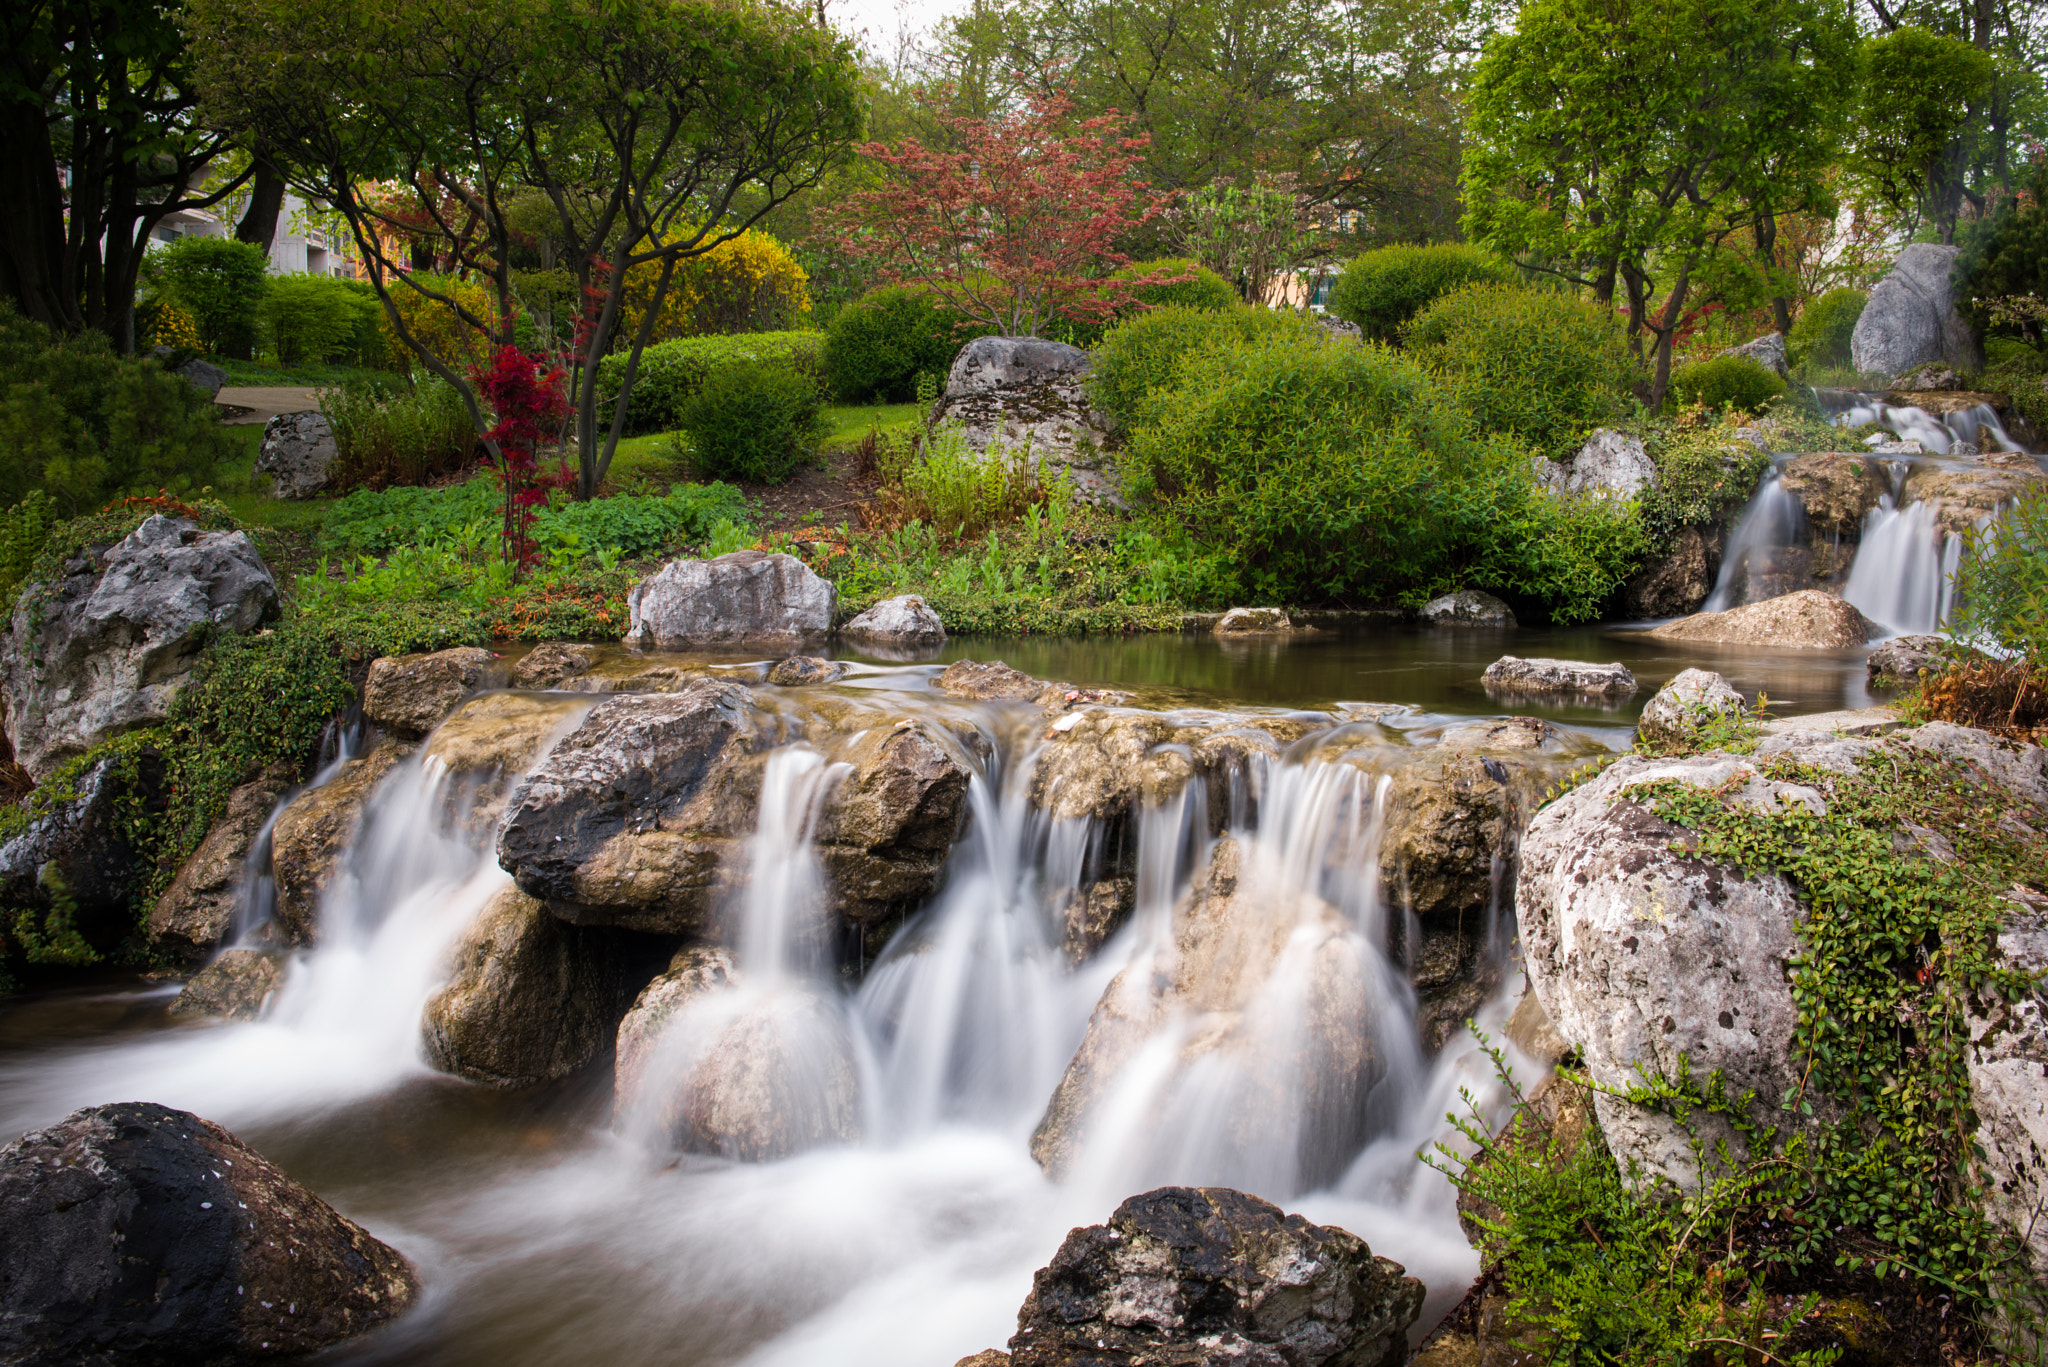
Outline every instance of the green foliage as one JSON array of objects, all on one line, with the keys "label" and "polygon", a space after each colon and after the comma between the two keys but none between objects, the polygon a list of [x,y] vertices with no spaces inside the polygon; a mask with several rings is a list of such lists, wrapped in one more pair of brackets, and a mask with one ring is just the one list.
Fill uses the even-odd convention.
[{"label": "green foliage", "polygon": [[682,404],[678,425],[690,440],[690,462],[699,476],[779,484],[817,457],[817,447],[827,428],[822,393],[814,379],[776,365],[750,364],[724,367],[707,376],[701,387]]},{"label": "green foliage", "polygon": [[1771,461],[1748,441],[1720,436],[1710,431],[1683,435],[1657,433],[1645,444],[1658,469],[1658,482],[1642,503],[1642,515],[1653,544],[1662,548],[1682,527],[1710,525],[1747,503]]},{"label": "green foliage", "polygon": [[833,395],[842,402],[907,401],[914,396],[917,374],[927,371],[945,376],[960,348],[975,336],[986,335],[987,329],[968,326],[928,290],[908,284],[873,289],[838,312],[825,336],[823,363]]},{"label": "green foliage", "polygon": [[1806,302],[1787,337],[1788,360],[1794,368],[1810,365],[1839,368],[1851,365],[1851,344],[1854,328],[1867,301],[1864,291],[1841,286]]},{"label": "green foliage", "polygon": [[1636,507],[1606,499],[1556,497],[1534,487],[1522,462],[1491,466],[1485,477],[1445,491],[1452,516],[1452,542],[1462,566],[1451,571],[1456,580],[1539,605],[1554,623],[1566,626],[1603,617],[1618,589],[1641,563],[1652,546]]},{"label": "green foliage", "polygon": [[[739,491],[723,483],[676,486],[666,496],[612,497],[548,507],[537,511],[529,532],[544,554],[551,558],[579,546],[588,557],[599,558],[607,551],[618,560],[649,559],[710,538],[721,523],[732,525],[745,519],[745,501]],[[351,562],[363,556],[386,556],[406,546],[445,545],[458,550],[471,540],[481,542],[495,535],[503,497],[492,480],[478,477],[463,484],[430,489],[406,487],[357,491],[333,505],[315,545],[324,554]]]},{"label": "green foliage", "polygon": [[1485,431],[1509,436],[1547,456],[1560,456],[1573,451],[1591,429],[1620,418],[1637,371],[1621,329],[1611,314],[1593,301],[1555,290],[1482,283],[1455,289],[1418,314],[1405,333],[1406,346],[1419,363],[1443,380]]},{"label": "green foliage", "polygon": [[54,501],[40,489],[28,492],[18,504],[0,513],[0,602],[11,603],[20,584],[46,543],[57,520]]},{"label": "green foliage", "polygon": [[1110,329],[1096,349],[1090,373],[1090,388],[1096,402],[1124,431],[1134,431],[1146,423],[1152,401],[1173,391],[1183,366],[1213,346],[1228,346],[1263,337],[1321,338],[1323,331],[1315,321],[1289,312],[1235,307],[1218,310],[1168,305],[1127,320]]},{"label": "green foliage", "polygon": [[415,381],[354,379],[321,392],[321,411],[328,421],[336,442],[336,459],[329,472],[329,487],[344,489],[360,486],[415,485],[462,469],[476,458],[482,444],[461,393],[440,378],[424,374]]},{"label": "green foliage", "polygon": [[1766,366],[1746,356],[1724,355],[1682,366],[1671,376],[1671,392],[1684,403],[1700,405],[1711,412],[1732,408],[1751,415],[1785,392],[1785,382]]},{"label": "green foliage", "polygon": [[[736,366],[755,364],[779,365],[804,376],[819,377],[824,370],[824,333],[801,331],[687,337],[653,345],[643,350],[628,408],[627,433],[671,430],[680,425],[683,407],[713,373]],[[599,391],[607,409],[615,399],[623,379],[627,355],[620,351],[604,358],[599,369]]]},{"label": "green foliage", "polygon": [[1337,278],[1329,295],[1328,309],[1339,317],[1360,327],[1369,339],[1384,343],[1396,343],[1403,328],[1421,311],[1447,292],[1476,281],[1508,282],[1512,272],[1480,248],[1455,242],[1422,246],[1401,245],[1378,248],[1354,258]]},{"label": "green foliage", "polygon": [[1957,594],[1963,605],[1958,626],[1962,636],[1982,636],[2006,648],[2024,652],[2036,661],[2048,662],[2048,491],[2037,484],[2008,506],[2003,516],[1986,531],[1971,533],[1957,573]]},{"label": "green foliage", "polygon": [[947,423],[917,444],[916,453],[900,465],[884,460],[883,476],[900,484],[913,515],[935,527],[961,537],[973,537],[1025,515],[1034,504],[1046,509],[1069,510],[1074,499],[1071,484],[1063,478],[1049,487],[1043,485],[1028,448],[995,449],[979,456],[968,449],[961,423]]},{"label": "green foliage", "polygon": [[260,247],[230,238],[191,236],[162,247],[155,253],[163,284],[172,301],[191,318],[210,354],[246,359],[251,356],[258,334],[259,311],[267,291],[267,257]]},{"label": "green foliage", "polygon": [[[1159,258],[1134,262],[1111,273],[1115,278],[1136,279],[1151,275],[1191,277],[1174,283],[1142,286],[1134,296],[1143,307],[1123,310],[1119,318],[1135,317],[1155,308],[1174,307],[1215,311],[1231,309],[1238,305],[1237,291],[1222,276],[1190,258]],[[1085,348],[1095,348],[1119,319],[1085,323],[1063,318],[1041,328],[1041,336]]]},{"label": "green foliage", "polygon": [[121,357],[97,332],[61,340],[0,300],[0,445],[8,454],[0,469],[0,506],[17,504],[34,489],[48,493],[62,513],[78,514],[122,493],[190,492],[210,482],[217,465],[235,450],[233,440],[218,424],[218,410],[203,392],[148,358]]},{"label": "green foliage", "polygon": [[1909,25],[1866,39],[1861,52],[1861,138],[1855,149],[1855,166],[1879,196],[1897,210],[1917,210],[1947,235],[1952,233],[1964,194],[1969,144],[1976,136],[1972,106],[1988,94],[1997,77],[1997,60],[1965,40]]},{"label": "green foliage", "polygon": [[288,365],[362,359],[365,337],[376,336],[381,307],[374,294],[358,282],[307,274],[288,274],[271,279],[258,309],[263,336],[280,364]]}]

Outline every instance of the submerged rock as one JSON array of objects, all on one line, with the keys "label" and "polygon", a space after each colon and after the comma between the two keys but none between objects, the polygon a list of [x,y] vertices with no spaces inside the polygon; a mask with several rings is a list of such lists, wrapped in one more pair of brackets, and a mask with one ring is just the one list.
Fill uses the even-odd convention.
[{"label": "submerged rock", "polygon": [[1220,636],[1290,634],[1296,629],[1284,609],[1236,607],[1227,611],[1213,629],[1213,634]]},{"label": "submerged rock", "polygon": [[1482,680],[1489,692],[1566,692],[1621,696],[1634,693],[1638,686],[1632,673],[1621,663],[1596,664],[1547,658],[1528,658],[1505,656],[1486,668]]},{"label": "submerged rock", "polygon": [[63,760],[117,734],[162,722],[189,680],[209,635],[251,632],[279,610],[278,588],[253,544],[244,532],[202,532],[191,522],[155,514],[121,542],[102,551],[88,550],[69,561],[55,582],[24,585],[0,654],[0,691],[4,691],[6,735],[18,761],[40,779]]},{"label": "submerged rock", "polygon": [[831,631],[837,589],[792,555],[745,550],[708,560],[683,559],[670,562],[631,589],[628,599],[630,623],[625,639],[630,646],[657,649],[823,638]]},{"label": "submerged rock", "polygon": [[288,766],[277,765],[230,793],[227,808],[151,910],[145,929],[152,946],[179,960],[193,961],[210,952],[230,929],[242,890],[242,879],[249,852],[278,802],[292,786],[293,774]]},{"label": "submerged rock", "polygon": [[169,1363],[252,1364],[311,1353],[389,1322],[409,1308],[419,1294],[419,1278],[406,1260],[223,1129],[196,1116],[150,1103],[123,1103],[80,1110],[56,1126],[27,1134],[0,1153],[0,1360],[17,1363],[85,1363],[140,1367]]},{"label": "submerged rock", "polygon": [[490,651],[475,647],[458,647],[437,652],[378,658],[371,664],[363,690],[363,715],[405,737],[420,738],[433,730],[483,683],[485,672],[496,658]]},{"label": "submerged rock", "polygon": [[327,487],[331,467],[339,452],[328,418],[317,410],[275,414],[266,422],[254,468],[255,472],[273,476],[273,497],[280,499],[303,499],[315,496]]},{"label": "submerged rock", "polygon": [[592,647],[568,642],[543,642],[535,647],[517,663],[510,674],[513,687],[543,690],[557,688],[569,679],[588,671],[596,658]]},{"label": "submerged rock", "polygon": [[1419,1313],[1426,1289],[1398,1263],[1374,1255],[1362,1239],[1340,1228],[1315,1225],[1259,1199],[1230,1189],[1167,1187],[1123,1201],[1106,1224],[1072,1230],[1049,1265],[1037,1272],[1009,1348],[1016,1367],[1084,1367],[1112,1363],[1153,1364],[1240,1363],[1262,1367],[1395,1367],[1407,1357],[1407,1330]]},{"label": "submerged rock", "polygon": [[224,951],[187,981],[168,1011],[172,1017],[209,1017],[234,1020],[256,1020],[283,978],[284,966],[281,956],[272,950],[252,948],[231,948]]},{"label": "submerged rock", "polygon": [[272,830],[272,860],[276,892],[275,921],[285,943],[301,947],[314,942],[320,899],[340,860],[360,828],[364,806],[381,780],[412,753],[409,746],[386,740],[364,756],[349,761],[335,778],[301,794],[280,814]]},{"label": "submerged rock", "polygon": [[1514,628],[1517,624],[1513,612],[1503,601],[1489,594],[1472,590],[1466,590],[1436,598],[1420,609],[1418,616],[1426,624],[1439,626],[1493,628]]},{"label": "submerged rock", "polygon": [[1974,372],[1983,369],[1983,355],[1972,326],[1957,309],[1952,277],[1960,247],[1918,243],[1904,247],[1890,272],[1874,288],[1854,327],[1850,349],[1855,370],[1897,376],[1931,362],[1943,362],[1959,371]]},{"label": "submerged rock", "polygon": [[946,631],[938,614],[919,595],[902,595],[878,602],[853,618],[840,629],[842,637],[855,642],[902,646],[926,646],[944,643]]},{"label": "submerged rock", "polygon": [[1647,634],[1654,639],[1705,643],[1751,645],[1801,649],[1837,649],[1861,645],[1869,639],[1871,626],[1851,604],[1821,591],[1806,589],[1721,612],[1702,613],[1651,629]]},{"label": "submerged rock", "polygon": [[769,671],[766,682],[778,686],[803,686],[835,682],[846,674],[848,668],[842,663],[816,657],[794,656],[777,662]]},{"label": "submerged rock", "polygon": [[1663,686],[1645,707],[1638,721],[1638,734],[1646,740],[1663,743],[1680,740],[1708,721],[1720,717],[1736,717],[1746,713],[1748,706],[1742,696],[1717,672],[1688,668]]}]

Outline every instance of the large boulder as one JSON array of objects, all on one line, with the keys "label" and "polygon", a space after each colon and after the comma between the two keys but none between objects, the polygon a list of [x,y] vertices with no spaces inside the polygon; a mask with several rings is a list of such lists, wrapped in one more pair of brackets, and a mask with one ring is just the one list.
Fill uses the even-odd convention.
[{"label": "large boulder", "polygon": [[636,987],[629,972],[633,956],[622,931],[571,925],[549,914],[539,902],[510,885],[493,898],[463,934],[451,954],[452,976],[426,1003],[422,1020],[426,1057],[436,1068],[494,1088],[520,1088],[571,1077],[606,1052]]},{"label": "large boulder", "polygon": [[842,637],[857,643],[904,647],[936,646],[946,641],[946,633],[939,615],[919,595],[901,595],[880,601],[853,618],[840,629]]},{"label": "large boulder", "polygon": [[944,392],[930,413],[931,423],[960,422],[968,449],[980,454],[1027,450],[1040,472],[1048,477],[1064,472],[1083,496],[1110,502],[1120,501],[1109,446],[1113,428],[1110,418],[1092,405],[1086,385],[1090,362],[1088,353],[1070,345],[1026,337],[984,337],[968,342],[954,359]]},{"label": "large boulder", "polygon": [[1537,484],[1555,495],[1626,501],[1642,498],[1656,483],[1657,469],[1640,439],[1625,432],[1602,428],[1593,432],[1575,455],[1561,462],[1538,456],[1532,461]]},{"label": "large boulder", "polygon": [[1504,656],[1487,667],[1482,677],[1483,684],[1490,693],[1573,693],[1624,697],[1637,691],[1637,682],[1626,666],[1618,662],[1599,664],[1542,657],[1530,658]]},{"label": "large boulder", "polygon": [[1419,610],[1418,616],[1424,623],[1435,626],[1487,628],[1514,628],[1517,624],[1513,612],[1505,602],[1489,594],[1474,590],[1466,590],[1434,598]]},{"label": "large boulder", "polygon": [[458,647],[430,653],[381,657],[371,664],[363,688],[363,712],[370,720],[414,740],[429,733],[484,682],[485,673],[497,657],[480,647]]},{"label": "large boulder", "polygon": [[1645,706],[1638,722],[1638,734],[1652,743],[1669,743],[1682,740],[1708,722],[1718,718],[1739,717],[1747,711],[1747,702],[1718,672],[1688,668],[1664,685]]},{"label": "large boulder", "polygon": [[420,1282],[407,1260],[221,1128],[194,1115],[150,1103],[124,1103],[79,1110],[57,1125],[25,1135],[0,1154],[0,1362],[148,1367],[170,1363],[255,1364],[308,1354],[394,1320],[416,1300]]},{"label": "large boulder", "polygon": [[1825,592],[1808,588],[1721,612],[1701,613],[1653,628],[1646,635],[1659,640],[1804,649],[1839,649],[1866,644],[1873,628],[1854,606]]},{"label": "large boulder", "polygon": [[1161,1364],[1233,1363],[1251,1367],[1397,1367],[1407,1356],[1407,1330],[1420,1312],[1426,1288],[1399,1264],[1374,1254],[1361,1238],[1337,1227],[1318,1226],[1256,1197],[1225,1188],[1168,1188],[1131,1197],[1118,1207],[1107,1224],[1074,1229],[1047,1266],[1037,1272],[1008,1348],[1015,1367],[1095,1367],[1108,1363]]},{"label": "large boulder", "polygon": [[1717,356],[1737,356],[1754,361],[1782,378],[1788,377],[1789,372],[1784,334],[1773,331],[1743,344],[1722,350]]},{"label": "large boulder", "polygon": [[1889,274],[1873,290],[1855,326],[1851,343],[1852,363],[1857,371],[1896,376],[1931,362],[1942,362],[1967,373],[1981,370],[1985,361],[1973,329],[1956,307],[1953,273],[1960,247],[1919,243],[1905,247]]},{"label": "large boulder", "polygon": [[277,764],[231,792],[225,811],[152,908],[145,927],[151,945],[175,959],[191,962],[208,954],[231,928],[244,889],[245,869],[250,852],[277,805],[293,784],[294,775],[289,765]]},{"label": "large boulder", "polygon": [[709,560],[686,559],[669,562],[652,576],[634,585],[628,596],[629,620],[626,643],[645,649],[676,649],[696,646],[759,643],[795,643],[825,637],[832,628],[837,589],[790,554],[744,550]]},{"label": "large boulder", "polygon": [[160,787],[161,763],[151,754],[136,758],[132,774],[118,757],[96,760],[60,789],[47,788],[30,798],[30,819],[0,844],[0,905],[18,908],[42,908],[70,904],[81,916],[77,927],[96,941],[101,930],[116,931],[127,921],[126,904],[135,885],[145,874],[145,865],[127,834],[130,804],[152,802]]},{"label": "large boulder", "polygon": [[1866,517],[1892,492],[1884,463],[1867,454],[1844,452],[1815,452],[1796,455],[1779,467],[1780,488],[1796,498],[1809,525],[1830,540],[1858,540]]},{"label": "large boulder", "polygon": [[229,948],[188,979],[169,1009],[170,1016],[246,1020],[258,1019],[282,980],[285,971],[279,955],[266,949]]},{"label": "large boulder", "polygon": [[1624,598],[1627,615],[1637,619],[1672,617],[1696,611],[1709,597],[1721,562],[1723,534],[1721,527],[1686,525],[1674,531],[1666,548],[1642,567],[1625,585]]},{"label": "large boulder", "polygon": [[881,949],[880,941],[902,916],[928,899],[939,886],[948,856],[966,818],[969,775],[948,748],[909,720],[861,733],[836,758],[850,767],[823,805],[815,831],[819,859],[827,879],[829,903],[841,919]]},{"label": "large boulder", "polygon": [[274,498],[301,499],[313,497],[327,487],[331,469],[339,451],[328,419],[317,410],[277,414],[267,421],[254,467],[256,473],[272,475]]},{"label": "large boulder", "polygon": [[66,563],[58,580],[24,586],[0,658],[0,690],[4,690],[6,732],[18,761],[40,778],[64,758],[84,751],[114,734],[162,722],[187,681],[210,634],[250,632],[279,610],[278,588],[252,542],[244,532],[202,532],[190,521],[155,514],[110,549],[86,550]]},{"label": "large boulder", "polygon": [[194,358],[176,367],[174,372],[187,380],[193,387],[202,391],[210,398],[215,398],[226,384],[228,376],[225,370],[202,359]]},{"label": "large boulder", "polygon": [[380,781],[412,753],[408,747],[387,740],[363,756],[351,760],[327,782],[300,794],[278,817],[272,828],[272,863],[276,895],[274,916],[279,934],[286,944],[305,947],[315,941],[321,896],[360,826],[364,806]]}]

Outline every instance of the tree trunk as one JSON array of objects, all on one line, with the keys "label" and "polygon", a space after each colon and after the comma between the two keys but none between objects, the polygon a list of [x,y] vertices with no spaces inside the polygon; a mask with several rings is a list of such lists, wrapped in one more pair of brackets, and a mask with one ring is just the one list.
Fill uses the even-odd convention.
[{"label": "tree trunk", "polygon": [[84,329],[77,282],[64,279],[61,265],[66,256],[62,193],[53,156],[49,155],[49,133],[39,106],[11,101],[0,106],[0,142],[11,150],[0,158],[0,288],[26,316],[65,333]]},{"label": "tree trunk", "polygon": [[255,173],[249,205],[235,231],[235,240],[256,245],[268,255],[273,245],[286,189],[283,176],[268,156],[258,153],[255,159]]}]

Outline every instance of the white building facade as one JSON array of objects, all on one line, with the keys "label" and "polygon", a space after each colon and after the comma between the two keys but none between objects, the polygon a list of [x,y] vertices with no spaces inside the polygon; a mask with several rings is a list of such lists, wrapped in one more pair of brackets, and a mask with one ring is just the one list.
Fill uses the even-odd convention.
[{"label": "white building facade", "polygon": [[[268,254],[272,274],[312,274],[353,278],[357,273],[354,259],[333,236],[317,225],[304,199],[286,192]],[[234,235],[235,224],[205,210],[179,210],[161,221],[151,235],[152,247],[192,236],[225,237]]]}]

